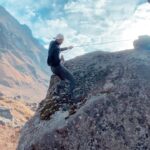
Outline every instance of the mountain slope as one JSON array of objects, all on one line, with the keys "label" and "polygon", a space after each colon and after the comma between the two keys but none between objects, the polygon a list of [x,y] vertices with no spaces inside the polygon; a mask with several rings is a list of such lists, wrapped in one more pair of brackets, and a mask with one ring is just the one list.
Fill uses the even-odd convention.
[{"label": "mountain slope", "polygon": [[[38,40],[34,39],[30,30],[26,25],[22,25],[16,20],[2,7],[0,7],[0,57],[1,61],[0,68],[0,76],[1,74],[0,83],[0,90],[1,94],[10,98],[19,99],[21,98],[27,100],[31,100],[31,96],[33,100],[37,100],[42,99],[46,90],[48,78],[48,69],[46,65],[46,58],[47,53],[45,49],[39,44]],[[35,94],[33,95],[36,91],[36,96]]]},{"label": "mountain slope", "polygon": [[20,130],[21,128],[24,124],[34,113],[26,103],[19,101],[4,100],[0,100],[0,136],[0,148],[3,150],[14,150],[16,149],[19,137]]},{"label": "mountain slope", "polygon": [[52,119],[42,120],[40,118],[41,109],[46,111],[42,111],[43,115],[48,115],[45,114],[50,106],[50,101],[52,101],[53,96],[52,92],[53,88],[59,82],[54,78],[52,78],[50,87],[48,91],[46,99],[41,103],[34,117],[28,121],[22,130],[20,140],[18,147],[18,150],[26,149],[27,150],[55,150],[53,149],[62,150],[107,150],[128,150],[135,149],[146,150],[150,149],[150,109],[150,58],[150,52],[141,49],[139,50],[131,50],[114,53],[95,52],[87,54],[69,61],[65,64],[72,72],[75,76],[78,94],[82,94],[86,95],[87,100],[83,107],[82,107],[72,116],[67,120],[64,119],[64,113],[61,112],[54,115]]}]

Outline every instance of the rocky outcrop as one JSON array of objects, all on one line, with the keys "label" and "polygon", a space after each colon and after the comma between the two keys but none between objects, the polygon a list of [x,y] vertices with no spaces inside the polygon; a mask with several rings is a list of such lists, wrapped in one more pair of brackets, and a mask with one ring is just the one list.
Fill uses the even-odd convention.
[{"label": "rocky outcrop", "polygon": [[146,150],[150,149],[150,92],[150,53],[147,51],[140,51],[130,50],[121,52],[113,53],[97,52],[91,53],[81,56],[69,61],[65,64],[72,72],[76,80],[76,94],[85,95],[87,100],[83,106],[78,110],[76,114],[72,115],[69,119],[65,120],[65,113],[59,111],[54,114],[52,118],[46,117],[46,120],[41,120],[40,117],[42,112],[45,117],[45,112],[51,107],[52,95],[53,88],[59,80],[53,77],[46,97],[41,103],[34,117],[28,121],[22,130],[18,148],[18,150],[107,150]]},{"label": "rocky outcrop", "polygon": [[150,50],[150,36],[146,35],[142,35],[144,36],[138,36],[140,37],[136,40],[135,40],[133,44],[135,49],[139,50],[140,49]]}]

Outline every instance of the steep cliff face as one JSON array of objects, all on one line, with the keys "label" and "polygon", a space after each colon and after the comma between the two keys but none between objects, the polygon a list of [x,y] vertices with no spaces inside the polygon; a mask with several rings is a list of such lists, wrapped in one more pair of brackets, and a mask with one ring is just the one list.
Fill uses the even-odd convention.
[{"label": "steep cliff face", "polygon": [[150,52],[143,50],[139,51],[131,50],[113,53],[96,52],[81,56],[69,61],[65,64],[72,72],[76,80],[76,87],[77,94],[81,95],[84,94],[87,100],[85,104],[73,115],[67,120],[64,119],[66,113],[58,112],[50,119],[44,120],[40,120],[41,110],[48,109],[50,101],[52,101],[52,87],[58,83],[58,79],[54,78],[51,79],[51,83],[46,98],[40,105],[34,117],[28,121],[22,130],[20,140],[18,147],[18,150],[107,150],[146,150],[150,149],[150,82]]},{"label": "steep cliff face", "polygon": [[[31,96],[33,101],[34,100],[39,100],[44,97],[43,94],[46,90],[49,77],[47,76],[48,72],[47,71],[48,69],[46,64],[47,52],[32,35],[31,31],[26,25],[22,25],[14,18],[2,7],[0,5],[0,61],[1,59],[0,68],[0,92],[3,97],[7,97],[13,99],[22,99],[31,101]],[[36,95],[32,94],[36,92],[37,93]]]}]

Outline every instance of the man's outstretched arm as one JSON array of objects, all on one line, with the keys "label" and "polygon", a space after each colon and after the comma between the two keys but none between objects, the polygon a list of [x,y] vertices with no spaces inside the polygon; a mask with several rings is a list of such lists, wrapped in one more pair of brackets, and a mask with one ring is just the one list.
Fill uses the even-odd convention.
[{"label": "man's outstretched arm", "polygon": [[69,47],[60,48],[61,51],[65,51],[73,48],[73,46],[69,46]]}]

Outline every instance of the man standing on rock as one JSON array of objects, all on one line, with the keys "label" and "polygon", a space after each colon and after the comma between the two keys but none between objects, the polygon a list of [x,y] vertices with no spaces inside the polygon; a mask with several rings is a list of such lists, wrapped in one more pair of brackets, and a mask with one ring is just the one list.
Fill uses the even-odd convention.
[{"label": "man standing on rock", "polygon": [[72,100],[74,96],[73,93],[73,91],[75,87],[75,81],[73,76],[68,69],[67,69],[61,64],[61,60],[59,56],[60,52],[71,49],[74,47],[72,46],[64,48],[60,48],[60,46],[63,42],[64,40],[64,36],[62,34],[58,34],[55,38],[55,40],[51,41],[50,44],[48,53],[48,57],[47,62],[49,66],[50,66],[53,73],[58,76],[61,80],[59,84],[57,85],[56,90],[56,94],[60,95],[60,89],[64,87],[63,86],[66,79],[67,80],[69,81],[69,98]]}]

